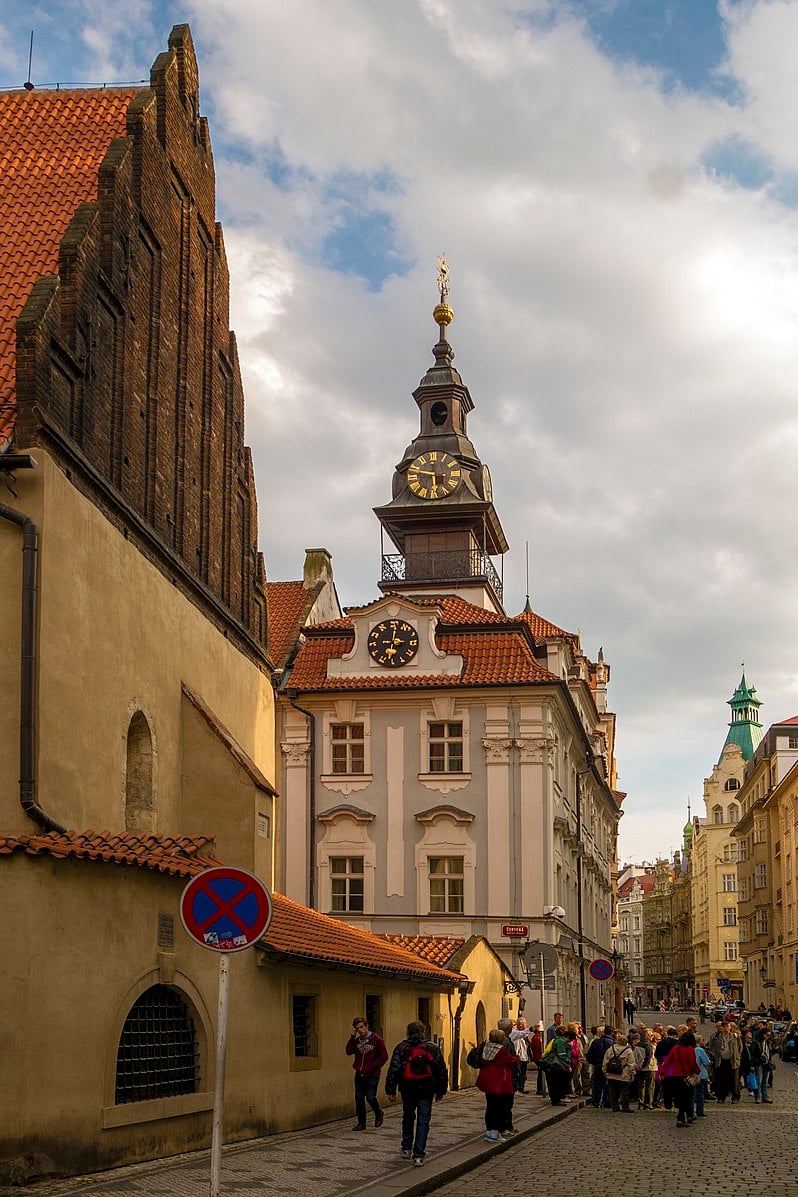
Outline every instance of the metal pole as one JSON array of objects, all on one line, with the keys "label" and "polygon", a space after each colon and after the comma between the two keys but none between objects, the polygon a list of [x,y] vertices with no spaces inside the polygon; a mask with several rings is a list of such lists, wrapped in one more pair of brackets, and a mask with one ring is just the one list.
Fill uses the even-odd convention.
[{"label": "metal pole", "polygon": [[211,1163],[210,1197],[219,1197],[220,1189],[221,1154],[222,1148],[226,1042],[229,1001],[229,954],[223,951],[219,958],[219,981],[216,1047],[216,1069],[214,1093]]},{"label": "metal pole", "polygon": [[542,951],[539,955],[539,973],[541,996],[541,1011],[542,1035],[543,1044],[545,1047],[545,1039],[543,1039],[546,1031],[545,1024],[545,984],[544,957]]}]

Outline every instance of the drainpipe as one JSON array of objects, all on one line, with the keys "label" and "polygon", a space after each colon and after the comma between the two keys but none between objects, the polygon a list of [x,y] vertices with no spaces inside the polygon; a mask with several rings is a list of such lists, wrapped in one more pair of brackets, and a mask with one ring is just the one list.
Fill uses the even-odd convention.
[{"label": "drainpipe", "polygon": [[316,885],[315,838],[316,797],[315,790],[315,717],[312,712],[298,705],[296,701],[298,690],[287,689],[286,693],[292,707],[300,713],[306,716],[309,722],[309,761],[310,777],[309,782],[308,881],[308,905],[310,909],[315,909]]},{"label": "drainpipe", "polygon": [[[467,981],[459,987],[459,1003],[453,1015],[452,1059],[450,1087],[453,1092],[460,1089],[460,1078],[461,1022],[467,998],[473,991],[475,982]],[[451,993],[448,997],[451,1012]]]},{"label": "drainpipe", "polygon": [[66,829],[43,811],[36,801],[35,751],[36,677],[36,648],[38,530],[34,520],[0,502],[0,517],[19,526],[23,534],[21,662],[20,702],[20,800],[23,811],[46,832],[65,833]]}]

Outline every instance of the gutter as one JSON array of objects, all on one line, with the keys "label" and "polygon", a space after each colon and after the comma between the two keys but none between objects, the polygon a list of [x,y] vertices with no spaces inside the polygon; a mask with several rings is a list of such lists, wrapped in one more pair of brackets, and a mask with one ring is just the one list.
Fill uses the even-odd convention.
[{"label": "gutter", "polygon": [[295,689],[287,689],[286,694],[292,707],[300,713],[307,717],[309,725],[309,792],[308,799],[309,803],[308,820],[308,907],[315,910],[316,886],[315,847],[316,796],[315,781],[316,733],[315,715],[310,711],[298,705],[296,701],[299,691]]},{"label": "gutter", "polygon": [[20,702],[20,802],[24,813],[46,832],[66,833],[66,828],[45,813],[36,800],[35,748],[37,644],[36,640],[37,594],[38,528],[31,518],[4,504],[0,504],[0,517],[21,527],[23,536]]}]

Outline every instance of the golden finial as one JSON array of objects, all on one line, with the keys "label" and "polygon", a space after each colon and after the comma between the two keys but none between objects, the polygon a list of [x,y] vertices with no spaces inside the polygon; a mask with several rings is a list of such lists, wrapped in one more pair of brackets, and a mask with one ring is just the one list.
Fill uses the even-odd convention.
[{"label": "golden finial", "polygon": [[440,303],[433,309],[433,317],[435,321],[441,328],[442,336],[445,336],[445,327],[452,322],[454,315],[453,310],[446,301],[449,293],[449,268],[444,255],[442,254],[437,257],[438,273],[437,281],[440,298]]}]

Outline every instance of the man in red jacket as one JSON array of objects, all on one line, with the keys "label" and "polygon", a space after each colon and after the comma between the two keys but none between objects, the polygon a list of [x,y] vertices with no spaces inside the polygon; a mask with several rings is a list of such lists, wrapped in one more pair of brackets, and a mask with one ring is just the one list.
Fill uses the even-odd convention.
[{"label": "man in red jacket", "polygon": [[381,1069],[388,1059],[387,1047],[383,1039],[375,1032],[369,1030],[365,1020],[361,1017],[356,1017],[352,1022],[353,1030],[345,1048],[346,1054],[353,1056],[355,1099],[357,1122],[352,1130],[361,1131],[366,1129],[366,1101],[375,1114],[375,1129],[383,1125],[384,1116],[376,1095]]}]

